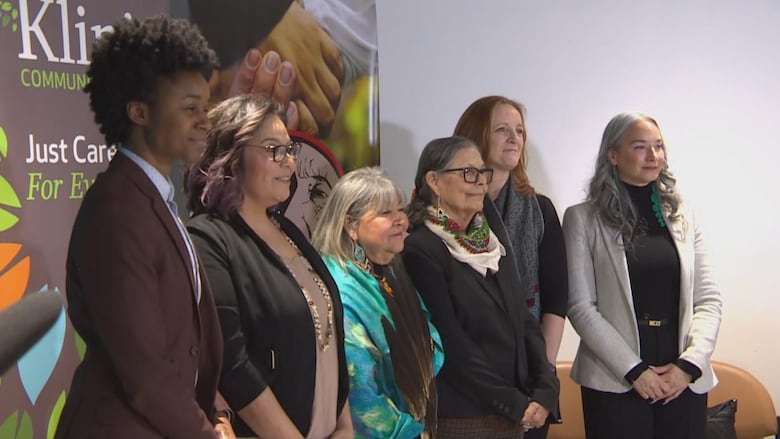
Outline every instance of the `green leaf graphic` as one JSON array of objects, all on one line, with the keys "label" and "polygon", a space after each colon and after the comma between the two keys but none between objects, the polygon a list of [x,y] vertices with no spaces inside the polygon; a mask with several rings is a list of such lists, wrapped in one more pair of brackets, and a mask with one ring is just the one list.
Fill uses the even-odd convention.
[{"label": "green leaf graphic", "polygon": [[[4,177],[0,176],[0,205],[4,205],[12,207],[20,208],[21,204],[13,188],[10,184]],[[15,225],[19,221],[18,217],[5,209],[0,208],[0,232],[7,230]]]},{"label": "green leaf graphic", "polygon": [[22,418],[21,423],[18,430],[16,435],[16,439],[33,439],[33,428],[31,420],[29,414],[25,411]]},{"label": "green leaf graphic", "polygon": [[7,15],[3,15],[2,18],[2,24],[4,27],[8,25],[10,22],[10,16]]},{"label": "green leaf graphic", "polygon": [[0,426],[0,438],[13,438],[15,434],[16,430],[17,421],[18,415],[18,410],[10,415]]},{"label": "green leaf graphic", "polygon": [[66,399],[66,394],[64,389],[60,394],[53,408],[52,413],[49,420],[47,432],[47,439],[53,439],[55,434],[56,430]]},{"label": "green leaf graphic", "polygon": [[0,125],[0,158],[5,158],[7,155],[7,148],[8,146],[7,137],[2,127]]},{"label": "green leaf graphic", "polygon": [[18,217],[3,209],[0,209],[0,232],[6,231],[15,225],[19,221]]},{"label": "green leaf graphic", "polygon": [[13,32],[16,32],[17,30],[17,23],[15,22],[12,24],[12,28]]},{"label": "green leaf graphic", "polygon": [[81,336],[77,333],[75,333],[75,341],[77,352],[81,361],[83,361],[86,351],[87,347],[85,342]]},{"label": "green leaf graphic", "polygon": [[12,12],[12,19],[16,20],[18,17],[19,13],[17,9],[13,9]]},{"label": "green leaf graphic", "polygon": [[8,12],[6,11],[10,11],[12,8],[12,4],[9,2],[5,2],[2,6],[2,10]]},{"label": "green leaf graphic", "polygon": [[4,177],[0,176],[0,204],[8,206],[17,208],[21,208],[21,204],[20,201],[11,185]]}]

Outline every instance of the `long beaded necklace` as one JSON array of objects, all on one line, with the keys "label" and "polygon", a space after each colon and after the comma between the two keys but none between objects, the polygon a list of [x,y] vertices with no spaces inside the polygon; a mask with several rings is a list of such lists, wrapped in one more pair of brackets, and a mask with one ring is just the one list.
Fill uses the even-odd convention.
[{"label": "long beaded necklace", "polygon": [[294,248],[298,256],[311,275],[313,280],[320,290],[327,305],[327,324],[324,336],[322,335],[321,320],[317,306],[304,286],[298,279],[293,270],[288,266],[289,271],[299,286],[310,309],[319,347],[321,351],[325,351],[330,345],[333,335],[333,327],[334,315],[331,297],[328,289],[293,240],[279,228],[279,223],[272,219],[272,220],[290,245]]},{"label": "long beaded necklace", "polygon": [[432,223],[441,226],[443,230],[453,236],[458,243],[471,254],[477,254],[484,253],[489,251],[489,246],[490,230],[487,221],[478,213],[478,217],[472,221],[472,226],[465,231],[461,231],[460,226],[445,213],[442,212],[438,215],[434,215],[429,211],[426,215],[426,219]]}]

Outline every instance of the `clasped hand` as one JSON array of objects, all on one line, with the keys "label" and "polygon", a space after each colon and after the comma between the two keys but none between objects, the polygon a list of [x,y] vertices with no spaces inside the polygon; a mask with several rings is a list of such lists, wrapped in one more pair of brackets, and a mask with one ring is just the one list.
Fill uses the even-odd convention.
[{"label": "clasped hand", "polygon": [[633,383],[633,389],[643,398],[653,403],[662,400],[665,405],[679,396],[685,389],[691,381],[691,376],[684,372],[676,364],[670,363],[662,366],[651,366],[640,375]]}]

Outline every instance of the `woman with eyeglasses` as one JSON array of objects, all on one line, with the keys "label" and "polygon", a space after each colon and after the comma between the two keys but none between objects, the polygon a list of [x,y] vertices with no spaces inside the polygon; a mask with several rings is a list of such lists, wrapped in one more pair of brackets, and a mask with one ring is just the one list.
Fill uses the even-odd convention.
[{"label": "woman with eyeglasses", "polygon": [[255,96],[241,95],[222,102],[208,113],[212,126],[204,154],[187,172],[188,201],[195,214],[188,223],[188,229],[197,248],[214,294],[224,338],[224,357],[220,388],[223,396],[239,416],[234,425],[237,435],[270,438],[352,438],[352,426],[347,397],[349,384],[345,360],[342,308],[338,288],[321,258],[296,226],[273,208],[290,196],[290,181],[301,145],[290,141],[281,107],[274,102]]},{"label": "woman with eyeglasses", "polygon": [[559,384],[548,364],[544,340],[538,322],[529,311],[524,298],[517,294],[521,285],[513,254],[507,251],[508,240],[497,211],[486,195],[494,170],[485,167],[479,148],[470,140],[456,136],[433,140],[422,150],[415,179],[415,197],[408,208],[410,229],[402,256],[410,277],[422,297],[441,336],[446,361],[436,380],[439,400],[438,438],[522,438],[525,431],[542,426],[550,413],[557,409]]}]

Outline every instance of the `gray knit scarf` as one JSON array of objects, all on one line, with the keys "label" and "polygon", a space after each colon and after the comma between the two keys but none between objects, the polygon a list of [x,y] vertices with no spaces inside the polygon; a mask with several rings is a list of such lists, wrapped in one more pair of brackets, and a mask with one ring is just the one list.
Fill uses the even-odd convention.
[{"label": "gray knit scarf", "polygon": [[522,195],[515,188],[515,181],[510,177],[499,193],[494,203],[503,221],[510,239],[520,277],[529,310],[539,321],[541,313],[539,279],[538,274],[539,268],[538,251],[544,232],[544,221],[538,201],[535,195]]}]

